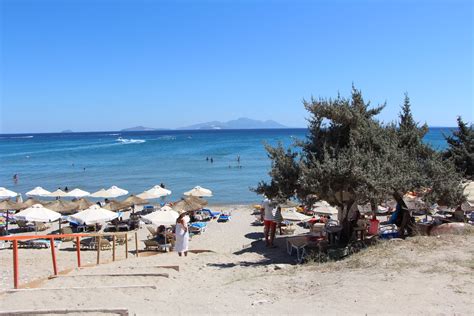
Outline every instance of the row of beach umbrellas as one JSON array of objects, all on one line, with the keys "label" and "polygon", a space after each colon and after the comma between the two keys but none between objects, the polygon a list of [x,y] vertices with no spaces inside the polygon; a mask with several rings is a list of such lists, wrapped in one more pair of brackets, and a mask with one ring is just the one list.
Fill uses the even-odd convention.
[{"label": "row of beach umbrellas", "polygon": [[[51,192],[41,187],[36,187],[30,191],[26,192],[26,195],[30,197],[50,197],[59,198],[63,197],[80,198],[86,197],[86,196],[94,198],[116,198],[128,194],[129,192],[116,186],[112,186],[108,189],[101,189],[97,192],[91,193],[77,188],[67,192],[60,189]],[[143,192],[137,195],[139,198],[146,199],[154,199],[166,196],[171,195],[171,191],[160,186],[156,185],[150,189]],[[183,193],[186,196],[211,197],[213,191],[197,186],[191,190]],[[19,194],[0,186],[0,199],[17,197]]]}]

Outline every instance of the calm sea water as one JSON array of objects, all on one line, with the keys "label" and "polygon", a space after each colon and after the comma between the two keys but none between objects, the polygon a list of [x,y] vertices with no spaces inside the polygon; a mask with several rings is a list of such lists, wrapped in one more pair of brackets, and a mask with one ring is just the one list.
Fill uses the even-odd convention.
[{"label": "calm sea water", "polygon": [[[270,165],[263,143],[276,144],[280,141],[286,145],[292,144],[295,138],[303,139],[306,134],[306,129],[280,129],[278,130],[244,130],[121,132],[69,133],[46,134],[0,135],[0,185],[18,192],[24,193],[36,186],[41,186],[49,190],[66,187],[71,188],[78,187],[91,192],[114,185],[127,189],[132,193],[139,193],[157,184],[164,183],[173,193],[170,199],[177,199],[186,191],[197,185],[211,189],[215,194],[210,203],[248,203],[259,201],[259,197],[248,189],[266,178]],[[451,132],[450,128],[432,128],[424,140],[437,149],[444,149],[446,145],[443,135]],[[19,180],[17,184],[12,183],[13,174],[18,174]],[[206,157],[212,158],[214,162],[206,161]],[[240,155],[240,165],[236,160]]]}]

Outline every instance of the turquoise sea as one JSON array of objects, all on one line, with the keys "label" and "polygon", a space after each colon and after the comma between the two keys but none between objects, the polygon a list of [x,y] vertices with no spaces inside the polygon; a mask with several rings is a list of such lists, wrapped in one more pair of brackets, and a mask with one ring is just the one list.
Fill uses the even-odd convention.
[{"label": "turquoise sea", "polygon": [[[0,185],[23,194],[36,186],[41,186],[49,190],[67,187],[71,189],[77,187],[92,192],[115,185],[128,190],[132,193],[139,193],[162,182],[174,193],[169,200],[177,199],[186,191],[197,185],[211,189],[214,193],[210,203],[252,203],[261,199],[248,189],[266,177],[270,164],[264,148],[264,143],[275,144],[280,141],[287,145],[292,144],[295,139],[304,139],[307,129],[278,129],[276,130],[236,130],[190,131],[116,132],[65,133],[0,135]],[[452,128],[431,128],[424,140],[438,150],[443,150],[446,146],[443,135],[451,132]],[[18,174],[19,180],[15,185],[13,181],[13,174]],[[213,163],[206,161],[206,157],[213,159]],[[236,160],[240,155],[240,165]]]}]

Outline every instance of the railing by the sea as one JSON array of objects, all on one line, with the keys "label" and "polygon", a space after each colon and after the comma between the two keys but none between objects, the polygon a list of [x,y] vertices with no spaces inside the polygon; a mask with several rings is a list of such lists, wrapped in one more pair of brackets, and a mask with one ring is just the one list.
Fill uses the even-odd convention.
[{"label": "railing by the sea", "polygon": [[116,261],[116,242],[117,236],[125,237],[125,258],[127,259],[129,254],[128,249],[128,237],[130,233],[134,233],[135,241],[135,255],[138,256],[138,235],[136,231],[135,232],[99,233],[94,233],[88,234],[84,233],[64,234],[42,235],[36,235],[0,236],[0,241],[9,241],[12,243],[11,247],[13,251],[13,280],[14,288],[17,289],[20,287],[19,280],[19,265],[18,242],[22,240],[35,240],[39,239],[44,240],[49,240],[50,244],[51,254],[53,269],[53,273],[56,277],[58,274],[58,270],[56,256],[55,240],[65,238],[74,240],[76,244],[77,263],[77,267],[81,268],[81,237],[92,237],[96,238],[96,255],[97,253],[96,261],[97,265],[100,264],[101,244],[101,238],[108,236],[112,236],[112,261]]}]

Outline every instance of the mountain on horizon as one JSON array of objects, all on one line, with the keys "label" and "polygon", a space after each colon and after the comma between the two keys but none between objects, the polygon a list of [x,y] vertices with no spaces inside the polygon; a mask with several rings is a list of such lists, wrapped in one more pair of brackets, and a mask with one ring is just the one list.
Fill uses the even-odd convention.
[{"label": "mountain on horizon", "polygon": [[201,130],[236,129],[270,129],[287,128],[287,127],[273,120],[269,120],[263,121],[246,118],[238,118],[238,119],[225,122],[215,121],[207,122],[203,123],[195,124],[189,126],[178,128],[180,130]]},{"label": "mountain on horizon", "polygon": [[147,127],[141,126],[135,126],[137,127],[126,128],[121,130],[122,132],[133,131],[154,131],[159,129]]}]

